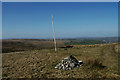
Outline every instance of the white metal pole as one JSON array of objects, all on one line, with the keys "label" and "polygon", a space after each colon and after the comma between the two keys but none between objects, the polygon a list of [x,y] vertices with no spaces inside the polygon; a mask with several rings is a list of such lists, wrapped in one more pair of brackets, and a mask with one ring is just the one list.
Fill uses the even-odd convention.
[{"label": "white metal pole", "polygon": [[56,46],[56,42],[55,35],[55,31],[53,21],[53,14],[52,16],[52,22],[53,34],[54,40],[55,52],[57,51]]}]

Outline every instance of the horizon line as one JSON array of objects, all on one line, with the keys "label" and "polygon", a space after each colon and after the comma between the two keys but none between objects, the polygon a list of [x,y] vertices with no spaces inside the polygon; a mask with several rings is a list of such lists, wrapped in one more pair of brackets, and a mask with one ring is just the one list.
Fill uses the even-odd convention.
[{"label": "horizon line", "polygon": [[[69,38],[71,37],[65,38],[55,38],[58,39],[70,39],[83,38],[108,38],[112,37],[119,38],[120,36],[109,36],[107,37],[79,37]],[[54,39],[52,38],[2,38],[2,40],[7,39]]]}]

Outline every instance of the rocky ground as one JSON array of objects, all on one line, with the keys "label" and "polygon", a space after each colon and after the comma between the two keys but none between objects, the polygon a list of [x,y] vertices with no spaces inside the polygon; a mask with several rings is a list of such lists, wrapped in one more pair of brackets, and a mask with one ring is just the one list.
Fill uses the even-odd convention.
[{"label": "rocky ground", "polygon": [[78,61],[76,58],[71,55],[67,57],[62,60],[61,63],[60,63],[56,66],[54,67],[57,69],[70,70],[76,67],[82,66],[83,64],[83,62],[82,61]]}]

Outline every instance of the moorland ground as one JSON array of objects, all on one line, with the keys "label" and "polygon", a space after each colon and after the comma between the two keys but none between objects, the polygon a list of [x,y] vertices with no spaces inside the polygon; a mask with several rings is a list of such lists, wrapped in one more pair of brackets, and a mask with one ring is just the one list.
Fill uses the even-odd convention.
[{"label": "moorland ground", "polygon": [[[15,44],[13,41],[12,45],[13,44],[14,46],[11,46],[11,42],[4,45],[3,46],[4,52],[2,56],[3,61],[3,70],[2,68],[3,74],[3,78],[120,78],[119,74],[118,61],[118,54],[120,54],[118,50],[119,43],[99,44],[80,45],[71,45],[74,47],[70,48],[61,48],[61,46],[65,46],[62,41],[58,41],[58,44],[60,44],[57,49],[57,52],[54,52],[53,45],[51,42],[52,47],[44,44],[50,43],[48,42],[50,41],[39,43],[39,45],[36,40],[36,42],[32,41],[35,44],[33,45],[37,44],[40,46],[37,46],[37,49],[33,49],[34,46],[32,45],[28,45],[27,44],[29,41],[24,42],[26,43],[18,42],[15,47]],[[81,60],[83,61],[84,65],[76,68],[74,68],[71,70],[61,70],[53,68],[57,65],[57,64],[61,62],[61,60],[70,55],[73,55],[76,59]],[[50,48],[40,48],[41,46],[45,47],[46,46]],[[22,46],[26,44],[26,45],[25,47],[22,47]],[[70,42],[68,41],[63,41],[66,42]],[[12,47],[12,49],[10,48]],[[19,43],[21,44],[18,44]],[[23,49],[24,48],[24,51]]]}]

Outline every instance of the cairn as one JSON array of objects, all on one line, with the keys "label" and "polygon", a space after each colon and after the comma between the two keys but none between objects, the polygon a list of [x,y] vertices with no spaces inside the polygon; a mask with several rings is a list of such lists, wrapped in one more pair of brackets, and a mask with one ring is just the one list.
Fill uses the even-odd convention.
[{"label": "cairn", "polygon": [[74,67],[78,67],[83,65],[83,62],[82,61],[78,61],[76,58],[71,55],[67,57],[62,60],[61,63],[59,63],[56,67],[55,65],[55,69],[57,69],[70,70],[74,68]]}]

